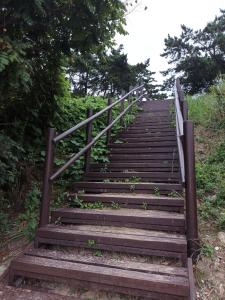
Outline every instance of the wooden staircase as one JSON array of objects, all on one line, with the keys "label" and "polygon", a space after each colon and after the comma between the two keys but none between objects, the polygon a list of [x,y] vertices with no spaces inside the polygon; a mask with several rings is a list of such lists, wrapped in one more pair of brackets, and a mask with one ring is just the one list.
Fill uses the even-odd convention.
[{"label": "wooden staircase", "polygon": [[[56,209],[51,212],[51,222],[38,228],[35,238],[35,246],[30,248],[12,262],[10,266],[10,283],[13,284],[18,276],[40,280],[71,283],[73,286],[91,289],[99,289],[139,297],[143,299],[195,299],[192,259],[188,257],[187,225],[185,211],[184,187],[182,183],[176,130],[171,112],[172,101],[147,101],[142,103],[141,109],[133,123],[116,137],[109,145],[110,151],[108,164],[101,164],[91,163],[86,172],[83,181],[74,183],[70,192],[69,201],[73,199],[84,206],[95,207],[100,204],[100,208],[90,208],[68,207]],[[85,249],[94,253],[98,251],[106,251],[113,254],[99,257],[78,252],[71,252],[71,247]],[[115,252],[127,254],[126,261],[112,259]],[[134,260],[138,256],[145,257],[145,262]],[[151,263],[147,262],[151,258]]]}]

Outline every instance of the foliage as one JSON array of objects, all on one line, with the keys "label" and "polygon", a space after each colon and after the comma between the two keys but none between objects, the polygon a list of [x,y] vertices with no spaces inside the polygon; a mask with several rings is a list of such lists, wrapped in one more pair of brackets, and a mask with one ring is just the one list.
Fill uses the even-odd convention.
[{"label": "foliage", "polygon": [[[121,95],[123,91],[129,92],[129,87],[144,84],[144,85],[149,97],[155,98],[160,97],[159,92],[159,86],[155,85],[153,77],[155,73],[150,71],[150,61],[149,59],[144,62],[133,65],[128,63],[127,55],[123,53],[123,47],[121,44],[118,49],[111,49],[111,51],[105,51],[93,54],[87,53],[75,55],[69,66],[68,71],[69,77],[73,84],[73,94],[80,96],[84,96],[90,93],[93,95],[99,94],[112,96]],[[166,95],[161,95],[162,97]]]},{"label": "foliage", "polygon": [[[201,155],[196,163],[196,171],[197,193],[200,201],[199,212],[200,217],[207,220],[209,219],[216,224],[218,228],[223,229],[225,228],[225,216],[224,218],[225,210],[225,143],[223,140],[213,145],[209,154],[205,154],[203,158]],[[220,113],[221,107],[225,102],[225,89],[224,80],[220,80],[218,84],[210,87],[210,93],[195,97],[188,97],[189,107],[189,115],[190,119],[193,119],[197,127],[206,128],[210,128],[212,136],[214,135],[218,135],[218,132],[224,133],[224,129],[225,119],[223,113]],[[195,138],[197,142],[212,143],[212,141],[204,139],[204,137]]]},{"label": "foliage", "polygon": [[205,244],[201,245],[201,249],[200,256],[204,256],[212,258],[214,254],[215,251],[213,246],[209,244],[203,243]]},{"label": "foliage", "polygon": [[34,237],[34,233],[37,226],[38,220],[39,209],[40,197],[40,189],[35,185],[33,185],[32,189],[29,191],[25,199],[24,206],[24,212],[19,215],[19,219],[21,228],[21,230],[25,236],[29,239],[31,239]]},{"label": "foliage", "polygon": [[173,84],[175,75],[179,74],[181,77],[181,82],[186,92],[193,94],[206,90],[215,82],[218,75],[225,73],[225,62],[224,58],[225,50],[225,11],[221,10],[220,15],[218,16],[212,21],[207,24],[203,30],[194,30],[183,25],[181,25],[182,31],[180,37],[171,37],[169,34],[165,41],[165,48],[163,54],[160,56],[167,58],[169,63],[172,66],[167,70],[161,73],[169,77],[164,84],[166,89],[171,88]]},{"label": "foliage", "polygon": [[198,96],[188,96],[187,98],[189,110],[190,118],[194,121],[196,125],[200,125],[204,127],[212,128],[217,129],[225,127],[225,80],[223,76],[221,76],[217,79],[217,83],[209,88],[209,92]]}]

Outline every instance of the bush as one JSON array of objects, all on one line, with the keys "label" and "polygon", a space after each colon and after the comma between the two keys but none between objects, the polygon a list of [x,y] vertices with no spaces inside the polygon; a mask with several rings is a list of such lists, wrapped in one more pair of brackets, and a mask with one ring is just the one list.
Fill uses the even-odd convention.
[{"label": "bush", "polygon": [[[225,142],[223,141],[211,147],[213,148],[213,152],[207,155],[202,160],[202,156],[196,164],[196,173],[197,193],[200,199],[199,212],[200,216],[204,219],[215,223],[219,229],[225,229]],[[225,78],[220,78],[217,85],[212,86],[209,94],[206,94],[195,97],[188,97],[189,109],[189,117],[194,121],[196,125],[205,129],[208,128],[212,128],[211,133],[217,135],[220,131],[222,134],[225,126]],[[208,141],[204,140],[204,142],[212,143],[212,140]],[[200,141],[196,138],[196,142]],[[202,140],[205,137],[201,137]]]},{"label": "bush", "polygon": [[201,95],[192,96],[188,96],[187,98],[189,109],[189,118],[194,121],[195,125],[200,125],[204,127],[212,128],[216,129],[225,127],[225,76],[218,79],[218,83],[212,86],[210,90],[210,93]]},{"label": "bush", "polygon": [[19,219],[22,233],[29,239],[33,239],[35,231],[37,227],[38,221],[39,211],[40,201],[40,197],[41,195],[40,190],[38,186],[34,184],[31,189],[27,194],[24,204],[24,213],[19,214]]}]

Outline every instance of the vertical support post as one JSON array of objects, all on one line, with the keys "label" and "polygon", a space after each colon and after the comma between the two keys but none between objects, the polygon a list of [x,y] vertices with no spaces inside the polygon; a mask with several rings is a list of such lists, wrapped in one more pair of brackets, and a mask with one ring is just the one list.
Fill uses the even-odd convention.
[{"label": "vertical support post", "polygon": [[[120,112],[122,113],[123,112],[125,108],[124,103],[125,103],[125,99],[121,101]],[[124,121],[122,116],[120,120],[120,125],[123,126],[124,126]],[[125,94],[125,91],[122,91],[122,98]]]},{"label": "vertical support post", "polygon": [[[84,162],[84,171],[87,172],[88,172],[90,167],[91,153],[91,148],[85,153]],[[88,123],[86,127],[86,145],[90,143],[92,139],[92,127],[93,123],[92,121]],[[90,107],[87,111],[87,118],[89,118],[93,115],[93,111]]]},{"label": "vertical support post", "polygon": [[44,180],[43,179],[42,198],[41,203],[40,216],[39,227],[47,225],[49,222],[50,203],[51,199],[52,187],[52,183],[50,180],[50,178],[52,174],[54,155],[54,144],[53,140],[56,134],[56,132],[55,128],[49,128],[48,131],[48,135],[46,153],[45,163]]},{"label": "vertical support post", "polygon": [[[132,96],[134,95],[130,94],[128,98],[128,104],[130,105],[132,101]],[[133,88],[131,85],[129,88],[129,91],[130,93]]]},{"label": "vertical support post", "polygon": [[[185,121],[185,117],[187,113],[187,105],[185,100],[183,91],[182,91],[180,83],[180,79],[178,77],[176,80],[176,85],[178,96],[178,98],[180,103],[181,111],[184,119]],[[187,117],[186,120],[188,119]]]},{"label": "vertical support post", "polygon": [[[111,107],[108,111],[107,120],[107,126],[111,124],[112,120],[112,109]],[[106,140],[106,144],[109,145],[111,141],[111,128],[107,131]],[[108,106],[112,104],[112,100],[110,97],[108,100]]]},{"label": "vertical support post", "polygon": [[196,190],[195,167],[194,139],[194,130],[192,121],[184,121],[184,140],[185,152],[184,150],[185,158],[185,168],[186,190],[186,226],[187,234],[188,252],[188,256],[194,259],[197,257],[199,249],[198,231],[197,210]]},{"label": "vertical support post", "polygon": [[183,108],[182,106],[183,117],[184,121],[188,120],[188,108],[187,101],[183,101]]}]

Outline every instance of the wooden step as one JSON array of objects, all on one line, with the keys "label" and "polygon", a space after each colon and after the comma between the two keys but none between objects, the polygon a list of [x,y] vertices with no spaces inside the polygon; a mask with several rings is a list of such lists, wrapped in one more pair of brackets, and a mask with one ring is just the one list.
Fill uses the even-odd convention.
[{"label": "wooden step", "polygon": [[140,148],[149,147],[153,149],[154,148],[159,148],[166,147],[164,148],[170,147],[174,148],[177,147],[177,142],[175,141],[163,141],[159,142],[143,142],[135,143],[129,142],[125,143],[125,142],[116,143],[109,144],[109,148],[120,148],[118,149],[127,148]]},{"label": "wooden step", "polygon": [[158,124],[141,126],[139,125],[135,125],[135,123],[134,123],[128,127],[127,130],[128,131],[138,130],[141,131],[147,130],[145,131],[151,130],[149,131],[154,130],[152,131],[156,130],[160,130],[158,129],[165,130],[175,130],[175,128],[171,127],[171,123]]},{"label": "wooden step", "polygon": [[143,138],[150,137],[166,137],[164,136],[168,137],[169,136],[176,137],[176,133],[174,131],[172,132],[164,132],[159,131],[155,132],[151,132],[137,133],[128,132],[120,133],[119,136],[121,138],[129,138],[133,137],[134,138],[138,137],[142,138],[143,136]]},{"label": "wooden step", "polygon": [[184,199],[180,197],[173,197],[161,196],[141,194],[127,193],[102,193],[100,194],[71,194],[69,197],[73,199],[77,197],[83,202],[95,204],[96,203],[101,203],[105,206],[119,205],[119,207],[132,208],[158,210],[167,211],[182,212],[184,205]]},{"label": "wooden step", "polygon": [[[183,198],[176,197],[160,196],[143,194],[137,193],[139,194],[131,193],[103,193],[99,194],[78,194],[78,198],[85,202],[90,203],[100,202],[105,206],[109,205],[110,206],[115,203],[122,207],[135,208],[165,210],[178,211],[182,211],[184,206],[184,202]],[[71,194],[70,197],[76,197],[77,194]]]},{"label": "wooden step", "polygon": [[116,181],[120,180],[125,182],[128,181],[131,183],[136,181],[147,182],[151,181],[158,182],[163,182],[178,183],[180,180],[180,173],[178,172],[159,172],[155,171],[157,172],[103,172],[88,172],[84,174],[84,180],[91,181],[96,181],[107,180]]},{"label": "wooden step", "polygon": [[104,182],[76,182],[73,186],[74,193],[75,192],[84,191],[88,193],[92,193],[119,192],[133,192],[138,193],[136,192],[149,193],[149,194],[153,193],[162,194],[168,194],[172,192],[182,192],[183,189],[181,184],[158,183],[118,183],[112,182],[108,183]]},{"label": "wooden step", "polygon": [[111,149],[110,153],[113,154],[138,154],[136,153],[142,154],[144,153],[149,154],[154,153],[158,154],[163,153],[177,153],[177,147],[151,147],[145,146],[141,148],[127,147],[126,149],[125,147],[121,148],[111,148]]},{"label": "wooden step", "polygon": [[176,233],[168,233],[160,231],[154,231],[139,229],[121,227],[84,225],[67,225],[63,226],[50,224],[37,230],[35,240],[35,244],[38,248],[41,244],[51,245],[72,246],[78,248],[82,248],[99,250],[114,251],[137,254],[152,256],[158,256],[171,257],[179,259],[185,264],[187,256],[187,243],[184,235]]},{"label": "wooden step", "polygon": [[113,162],[118,161],[135,162],[144,161],[167,160],[178,160],[178,153],[176,152],[174,153],[162,153],[144,154],[110,154],[109,157],[110,161]]},{"label": "wooden step", "polygon": [[129,142],[133,143],[146,142],[158,142],[173,141],[177,141],[177,140],[176,136],[170,136],[160,137],[154,136],[156,137],[144,137],[140,138],[138,137],[134,137],[118,138],[122,141],[129,143]]},{"label": "wooden step", "polygon": [[144,229],[177,232],[184,233],[185,227],[185,222],[184,215],[182,214],[171,212],[166,212],[150,210],[132,209],[114,209],[110,208],[98,209],[90,209],[68,208],[60,208],[52,211],[51,216],[52,222],[58,221],[64,224],[83,224],[87,225],[110,226]]},{"label": "wooden step", "polygon": [[164,121],[162,120],[158,122],[150,121],[145,121],[141,122],[141,121],[136,122],[136,121],[131,124],[128,128],[145,128],[145,127],[148,128],[162,127],[166,128],[164,127],[171,127],[171,120],[167,121]]},{"label": "wooden step", "polygon": [[149,126],[135,127],[135,126],[131,128],[130,127],[126,127],[128,128],[121,133],[125,133],[134,134],[140,133],[144,134],[145,133],[159,133],[157,132],[167,133],[165,132],[176,134],[176,128],[167,126],[164,127],[160,126],[156,127],[158,126]]},{"label": "wooden step", "polygon": [[157,162],[153,161],[154,162],[136,162],[138,163],[131,162],[127,163],[121,162],[113,162],[104,164],[92,163],[90,166],[90,170],[93,171],[100,171],[104,173],[108,170],[111,172],[116,171],[114,172],[120,171],[124,172],[128,171],[143,172],[154,172],[152,171],[167,172],[175,171],[179,170],[179,166],[178,161],[161,161]]},{"label": "wooden step", "polygon": [[76,287],[80,288],[110,291],[114,293],[122,293],[127,295],[141,297],[145,299],[172,300],[180,300],[189,299],[190,287],[187,268],[179,267],[174,267],[129,261],[125,262],[121,261],[117,261],[109,258],[94,257],[89,255],[83,256],[76,254],[66,253],[62,251],[52,251],[44,249],[31,249],[30,251],[17,258],[11,263],[10,268],[12,282],[16,276],[21,276],[27,278],[33,278],[45,280],[52,282],[66,283]]}]

